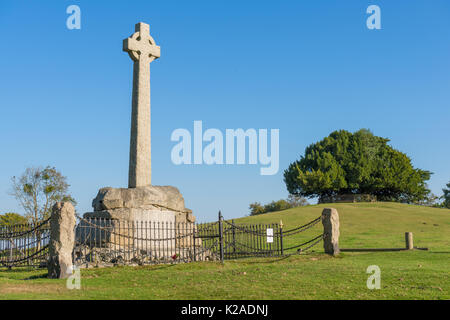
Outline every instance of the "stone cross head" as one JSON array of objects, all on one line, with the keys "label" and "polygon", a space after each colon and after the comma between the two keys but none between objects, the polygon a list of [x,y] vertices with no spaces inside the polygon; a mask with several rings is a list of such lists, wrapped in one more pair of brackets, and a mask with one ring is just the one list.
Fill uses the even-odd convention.
[{"label": "stone cross head", "polygon": [[156,59],[160,57],[160,47],[156,45],[154,39],[150,36],[149,25],[141,22],[135,25],[135,32],[132,36],[128,38],[123,40],[123,51],[127,52],[133,61],[141,60],[141,62],[145,62],[146,59],[149,63]]}]

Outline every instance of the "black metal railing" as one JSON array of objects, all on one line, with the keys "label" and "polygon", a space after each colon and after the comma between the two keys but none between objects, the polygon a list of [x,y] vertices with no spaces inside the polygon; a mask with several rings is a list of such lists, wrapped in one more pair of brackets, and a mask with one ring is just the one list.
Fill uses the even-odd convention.
[{"label": "black metal railing", "polygon": [[[200,225],[196,233],[196,236],[209,243],[215,240],[220,244],[213,249],[217,250],[216,254],[221,260],[254,257],[260,257],[283,256],[295,254],[309,250],[323,240],[323,233],[315,236],[311,239],[297,240],[297,236],[301,233],[314,227],[321,221],[321,216],[303,225],[286,230],[283,230],[282,224],[243,224],[235,223],[234,220],[229,221],[225,221],[219,211],[219,218],[217,223]],[[286,245],[286,239],[291,243],[295,245]]]},{"label": "black metal railing", "polygon": [[[301,233],[313,228],[321,221],[319,217],[303,225],[284,230],[282,224],[247,224],[237,223],[233,220],[225,221],[219,211],[219,217],[217,222],[200,224],[169,221],[131,221],[101,218],[85,218],[77,216],[78,222],[75,228],[75,245],[73,251],[73,261],[75,265],[87,267],[92,266],[125,265],[142,265],[168,263],[186,263],[196,261],[223,261],[229,259],[256,257],[272,257],[296,254],[310,249],[322,241],[323,234]],[[50,240],[50,223],[48,219],[38,224],[27,224],[0,228],[0,266],[11,268],[17,266],[45,266],[49,256],[48,248]]]},{"label": "black metal railing", "polygon": [[45,267],[48,259],[48,247],[50,236],[50,226],[49,219],[48,219],[36,224],[31,223],[0,227],[0,267],[5,267],[9,268],[21,266],[40,267]]},{"label": "black metal railing", "polygon": [[218,242],[203,241],[197,235],[199,226],[194,223],[178,223],[171,221],[160,222],[148,221],[132,221],[98,218],[79,218],[80,220],[76,228],[75,247],[73,253],[73,260],[76,265],[110,265],[131,264],[142,265],[168,263],[177,263],[210,260],[216,260],[214,245]]}]

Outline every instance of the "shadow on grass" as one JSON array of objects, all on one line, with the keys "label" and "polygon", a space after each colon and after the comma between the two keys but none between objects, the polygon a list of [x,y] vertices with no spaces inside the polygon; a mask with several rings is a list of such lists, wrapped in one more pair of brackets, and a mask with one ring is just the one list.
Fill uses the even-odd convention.
[{"label": "shadow on grass", "polygon": [[243,262],[247,264],[266,264],[275,263],[286,260],[292,256],[301,256],[298,254],[292,254],[284,256],[273,258],[266,258],[260,257],[262,258],[257,258],[257,260],[253,260],[256,259],[253,257],[245,258],[230,260],[224,260],[227,262]]},{"label": "shadow on grass", "polygon": [[43,279],[47,279],[48,277],[48,273],[44,273],[46,274],[39,275],[35,275],[22,279],[26,281],[27,280]]},{"label": "shadow on grass", "polygon": [[153,267],[150,269],[154,270],[157,270],[166,269],[176,266],[176,264],[162,264],[160,265],[151,266]]},{"label": "shadow on grass", "polygon": [[43,268],[27,267],[17,267],[15,268],[10,268],[12,269],[4,268],[5,269],[0,268],[0,273],[14,273],[33,272],[41,271],[45,270]]},{"label": "shadow on grass", "polygon": [[[154,270],[161,270],[170,268],[175,266],[178,264],[156,264],[154,265],[145,265],[137,266],[133,267],[124,265],[125,266],[119,266],[122,268],[126,267],[125,268],[129,267],[135,269],[135,270],[144,269],[153,271]],[[114,268],[117,268],[115,267],[104,267],[106,268],[102,268],[88,269],[91,270],[106,270]]]},{"label": "shadow on grass", "polygon": [[[42,269],[36,268],[21,267],[17,267],[19,268],[6,269],[0,270],[0,275],[1,275],[6,278],[17,280],[32,280],[36,279],[47,278],[48,275],[49,274]],[[30,273],[35,273],[39,272],[46,272],[42,274],[35,274],[25,278],[20,279],[22,278],[16,276],[17,274]]]}]

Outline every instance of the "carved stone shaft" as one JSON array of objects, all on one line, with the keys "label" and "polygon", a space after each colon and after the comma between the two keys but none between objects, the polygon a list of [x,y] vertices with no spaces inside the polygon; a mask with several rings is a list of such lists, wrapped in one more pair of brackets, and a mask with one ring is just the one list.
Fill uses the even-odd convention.
[{"label": "carved stone shaft", "polygon": [[155,40],[149,35],[149,25],[144,23],[138,23],[135,28],[135,33],[129,38],[123,40],[123,50],[127,52],[134,62],[133,71],[133,84],[132,107],[130,147],[129,174],[129,188],[133,188],[151,185],[151,126],[150,103],[150,63],[160,57],[160,47],[155,45]]}]

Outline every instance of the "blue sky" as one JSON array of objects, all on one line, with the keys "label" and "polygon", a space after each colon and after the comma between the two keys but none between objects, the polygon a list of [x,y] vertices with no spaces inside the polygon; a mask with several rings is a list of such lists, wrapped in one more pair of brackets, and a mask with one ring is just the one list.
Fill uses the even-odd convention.
[{"label": "blue sky", "polygon": [[[427,1],[334,0],[278,1],[15,1],[1,0],[0,5],[0,36],[2,40],[0,55],[0,165],[0,211],[21,211],[14,198],[8,195],[11,176],[19,175],[29,166],[54,166],[67,176],[80,213],[91,210],[91,201],[101,186],[127,187],[132,77],[132,62],[122,50],[122,40],[134,33],[134,24],[141,21],[149,23],[152,36],[161,47],[161,58],[151,64],[152,116],[152,184],[177,186],[200,221],[215,220],[219,209],[229,218],[247,215],[249,202],[267,202],[287,197],[287,193],[283,180],[283,170],[303,153],[305,147],[338,129],[353,131],[368,127],[376,135],[390,138],[392,146],[409,155],[414,166],[434,172],[429,184],[433,192],[440,195],[442,187],[450,180],[450,107],[450,2],[445,0]],[[185,128],[193,132],[193,120],[202,120],[204,129],[266,128],[280,130],[280,171],[274,176],[260,176],[259,165],[173,165],[169,156],[175,143],[169,137],[176,128]],[[381,30],[368,30],[366,9],[371,3],[381,7]],[[66,8],[74,3],[81,8],[81,30],[68,30]]]}]

